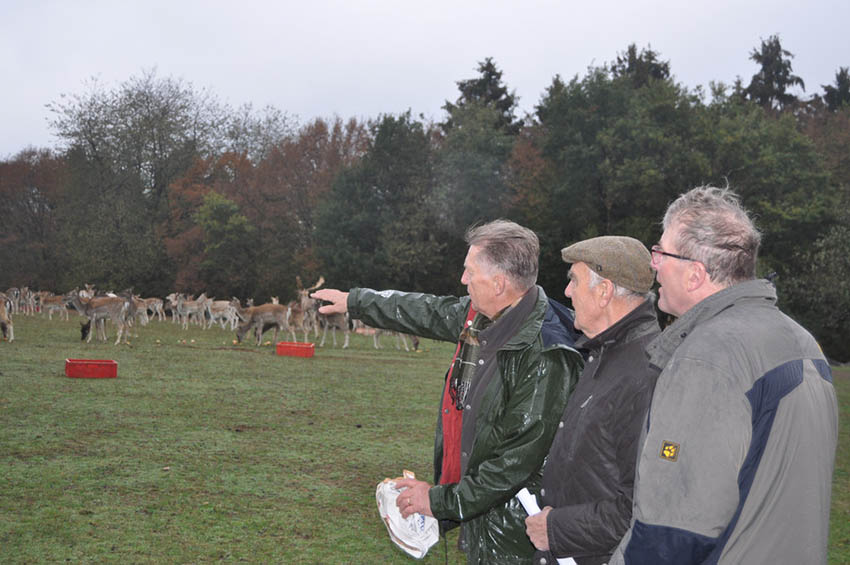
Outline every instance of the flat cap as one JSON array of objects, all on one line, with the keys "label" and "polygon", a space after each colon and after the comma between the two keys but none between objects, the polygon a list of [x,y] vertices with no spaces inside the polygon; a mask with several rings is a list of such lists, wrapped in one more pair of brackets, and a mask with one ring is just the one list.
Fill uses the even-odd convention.
[{"label": "flat cap", "polygon": [[645,245],[638,240],[627,236],[600,236],[575,243],[561,250],[562,259],[568,263],[582,262],[603,278],[608,279],[620,286],[639,293],[649,293],[654,281],[654,273],[651,267],[651,255]]}]

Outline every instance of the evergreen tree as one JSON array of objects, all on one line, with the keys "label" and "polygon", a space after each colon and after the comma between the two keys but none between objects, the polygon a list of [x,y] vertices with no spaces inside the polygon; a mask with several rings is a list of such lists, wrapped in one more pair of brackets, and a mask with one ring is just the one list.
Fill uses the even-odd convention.
[{"label": "evergreen tree", "polygon": [[850,105],[850,70],[846,67],[841,67],[835,75],[835,85],[821,85],[824,89],[824,94],[823,98],[831,112],[836,112],[845,105]]},{"label": "evergreen tree", "polygon": [[[536,108],[536,122],[527,138],[539,151],[539,156],[551,166],[532,183],[525,180],[526,174],[539,175],[532,167],[513,172],[510,179],[515,201],[528,207],[517,211],[542,238],[541,279],[547,292],[561,295],[564,281],[559,249],[575,241],[604,234],[629,235],[650,244],[659,236],[658,214],[676,194],[707,174],[707,158],[692,145],[701,125],[699,100],[667,78],[636,79],[622,66],[616,73],[608,67],[591,68],[583,79],[576,77],[567,83],[557,76]],[[522,142],[517,148],[534,156]],[[657,61],[657,55],[651,54],[647,59]]]},{"label": "evergreen tree", "polygon": [[659,60],[659,54],[650,48],[642,49],[639,54],[635,44],[630,44],[625,53],[619,54],[611,67],[611,71],[614,77],[626,77],[631,80],[634,88],[645,86],[652,80],[666,80],[670,78],[670,69],[669,62]]},{"label": "evergreen tree", "polygon": [[517,120],[515,114],[518,101],[514,91],[509,91],[507,86],[502,82],[502,73],[492,58],[488,57],[478,65],[479,77],[471,79],[458,81],[457,84],[460,95],[454,104],[447,100],[443,108],[448,114],[446,121],[442,124],[443,128],[447,132],[458,125],[456,118],[458,111],[469,105],[485,106],[494,109],[496,113],[494,126],[515,135],[521,126],[521,121]]},{"label": "evergreen tree", "polygon": [[749,85],[744,91],[747,98],[766,109],[780,111],[799,100],[794,94],[787,92],[790,87],[799,86],[805,91],[804,81],[798,76],[793,74],[791,60],[793,56],[790,52],[782,48],[779,37],[775,34],[766,40],[762,40],[760,48],[752,51],[749,58],[760,65],[760,70],[753,76]]},{"label": "evergreen tree", "polygon": [[316,226],[317,254],[327,270],[328,284],[342,287],[355,286],[439,291],[444,266],[443,247],[436,231],[432,208],[428,205],[433,187],[430,135],[422,123],[413,121],[408,112],[399,116],[384,116],[372,126],[373,142],[360,162],[343,171],[334,182],[328,199],[320,206]]}]

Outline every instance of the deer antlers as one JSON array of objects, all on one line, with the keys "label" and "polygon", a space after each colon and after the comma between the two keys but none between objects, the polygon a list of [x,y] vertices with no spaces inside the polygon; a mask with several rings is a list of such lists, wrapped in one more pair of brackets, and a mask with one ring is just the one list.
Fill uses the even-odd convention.
[{"label": "deer antlers", "polygon": [[296,276],[297,287],[299,291],[303,291],[310,292],[319,288],[324,284],[325,280],[323,276],[320,276],[317,282],[312,286],[310,288],[304,289],[300,276]]}]

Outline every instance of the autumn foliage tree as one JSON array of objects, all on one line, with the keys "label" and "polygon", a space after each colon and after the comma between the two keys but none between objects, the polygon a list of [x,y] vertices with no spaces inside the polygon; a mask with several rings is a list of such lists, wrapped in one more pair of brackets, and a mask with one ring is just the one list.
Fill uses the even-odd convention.
[{"label": "autumn foliage tree", "polygon": [[67,170],[65,158],[61,155],[45,149],[28,148],[20,152],[8,162],[0,162],[0,267],[6,285],[0,291],[14,285],[55,288],[65,283],[61,275],[67,267],[64,241],[60,238],[64,192],[67,181]]}]

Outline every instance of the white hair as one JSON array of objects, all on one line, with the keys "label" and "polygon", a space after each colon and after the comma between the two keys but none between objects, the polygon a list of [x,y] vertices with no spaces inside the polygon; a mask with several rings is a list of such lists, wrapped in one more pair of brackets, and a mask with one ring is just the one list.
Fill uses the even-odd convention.
[{"label": "white hair", "polygon": [[587,271],[589,274],[589,288],[593,288],[604,280],[609,280],[614,289],[614,295],[615,297],[639,299],[644,300],[653,294],[651,293],[640,293],[618,285],[609,279],[604,278],[592,269],[588,268]]}]

